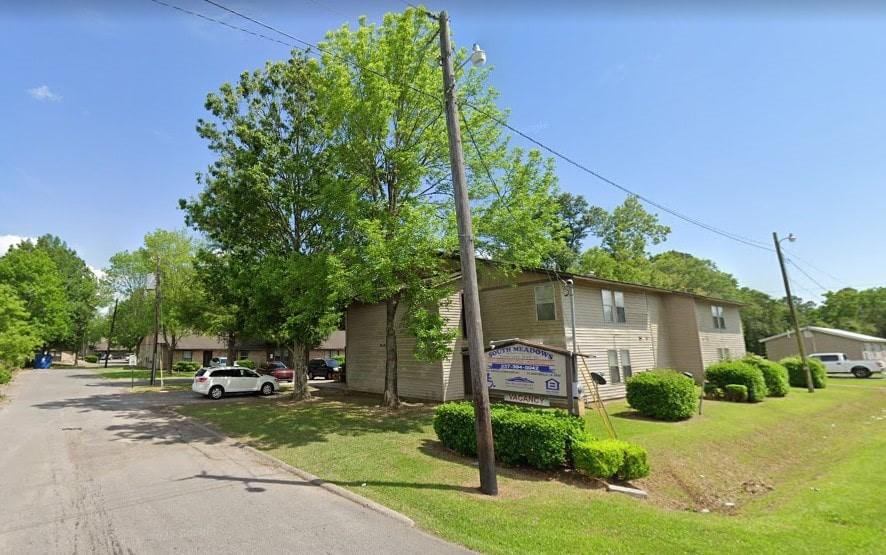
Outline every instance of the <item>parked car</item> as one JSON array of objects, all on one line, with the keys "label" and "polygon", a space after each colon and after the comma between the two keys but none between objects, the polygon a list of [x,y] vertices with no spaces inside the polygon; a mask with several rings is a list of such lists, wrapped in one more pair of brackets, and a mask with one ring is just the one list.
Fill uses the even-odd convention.
[{"label": "parked car", "polygon": [[314,379],[321,376],[324,379],[331,379],[338,372],[339,364],[335,359],[312,359],[308,362],[307,373],[309,378]]},{"label": "parked car", "polygon": [[213,368],[202,368],[196,372],[192,388],[194,392],[204,395],[216,400],[228,394],[245,393],[260,393],[264,395],[270,395],[280,388],[276,378],[272,376],[261,375],[254,371],[246,368],[227,366]]},{"label": "parked car", "polygon": [[281,361],[270,361],[267,365],[262,367],[260,371],[263,374],[274,376],[279,381],[293,381],[294,371]]},{"label": "parked car", "polygon": [[846,374],[850,373],[857,378],[867,378],[876,373],[882,373],[886,366],[882,360],[849,360],[845,353],[815,353],[808,356],[822,362],[826,368],[827,374]]}]

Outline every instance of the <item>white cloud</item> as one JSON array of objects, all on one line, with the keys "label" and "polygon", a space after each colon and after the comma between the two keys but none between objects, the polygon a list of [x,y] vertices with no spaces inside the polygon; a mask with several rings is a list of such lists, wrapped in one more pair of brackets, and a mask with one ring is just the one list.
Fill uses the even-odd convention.
[{"label": "white cloud", "polygon": [[40,85],[40,86],[33,88],[27,90],[31,97],[39,101],[61,101],[62,96],[54,92],[46,85]]},{"label": "white cloud", "polygon": [[88,269],[95,275],[97,279],[101,279],[105,277],[106,274],[102,269],[94,267],[94,266],[87,264]]},{"label": "white cloud", "polygon": [[0,235],[0,256],[4,255],[11,247],[25,241],[36,242],[35,238],[28,237],[8,234],[6,235]]}]

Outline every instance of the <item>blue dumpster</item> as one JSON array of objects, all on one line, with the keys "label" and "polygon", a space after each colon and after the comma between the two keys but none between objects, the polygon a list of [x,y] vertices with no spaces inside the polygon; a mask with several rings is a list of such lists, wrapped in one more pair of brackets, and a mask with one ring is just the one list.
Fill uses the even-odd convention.
[{"label": "blue dumpster", "polygon": [[47,353],[42,354],[38,354],[35,358],[34,363],[34,369],[46,369],[51,368],[52,360],[51,354]]}]

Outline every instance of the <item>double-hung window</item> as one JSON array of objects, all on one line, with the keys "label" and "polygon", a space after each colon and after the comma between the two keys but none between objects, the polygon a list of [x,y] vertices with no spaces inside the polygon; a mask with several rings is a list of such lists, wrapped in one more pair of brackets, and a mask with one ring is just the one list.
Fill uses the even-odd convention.
[{"label": "double-hung window", "polygon": [[187,361],[192,361],[193,359],[193,351],[189,350],[184,350],[186,351],[182,351],[182,360]]},{"label": "double-hung window", "polygon": [[623,292],[619,291],[614,291],[603,289],[602,292],[603,316],[604,322],[611,323],[626,323],[626,312]]},{"label": "double-hung window", "polygon": [[730,348],[718,348],[717,351],[718,356],[718,360],[723,361],[730,360],[731,358]]},{"label": "double-hung window", "polygon": [[554,289],[552,284],[548,283],[543,285],[535,286],[534,291],[535,299],[536,315],[538,321],[545,321],[556,320],[556,313],[554,295]]},{"label": "double-hung window", "polygon": [[613,349],[607,351],[609,371],[610,375],[610,383],[617,384],[632,376],[632,367],[630,354],[629,350],[619,350]]},{"label": "double-hung window", "polygon": [[713,321],[713,325],[715,329],[726,329],[724,313],[723,307],[718,305],[711,305],[711,312]]}]

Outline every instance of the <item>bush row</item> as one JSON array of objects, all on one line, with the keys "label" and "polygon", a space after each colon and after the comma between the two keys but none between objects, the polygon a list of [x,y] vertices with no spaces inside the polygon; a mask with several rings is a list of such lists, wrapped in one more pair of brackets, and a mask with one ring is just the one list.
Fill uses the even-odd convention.
[{"label": "bush row", "polygon": [[84,360],[88,363],[97,363],[98,361],[98,356],[96,355],[85,355]]},{"label": "bush row", "polygon": [[769,392],[761,370],[757,367],[740,360],[733,360],[716,363],[707,368],[705,376],[707,381],[725,390],[727,385],[744,385],[747,390],[747,400],[751,402],[761,402]]},{"label": "bush row", "polygon": [[[495,453],[498,460],[508,465],[526,465],[541,469],[551,469],[563,466],[568,462],[572,442],[584,434],[584,423],[582,419],[573,417],[563,410],[532,409],[507,405],[492,405],[491,412]],[[444,445],[463,455],[476,456],[476,443],[474,409],[471,404],[463,402],[442,404],[437,408],[433,423],[436,434]]]},{"label": "bush row", "polygon": [[254,369],[256,365],[255,366],[255,362],[250,359],[240,359],[235,362],[235,365],[241,367],[250,369]]},{"label": "bush row", "polygon": [[194,361],[188,361],[182,360],[176,362],[173,366],[173,370],[176,372],[196,372],[200,368],[200,364]]},{"label": "bush row", "polygon": [[788,378],[788,371],[783,365],[756,355],[748,355],[743,360],[743,362],[760,370],[762,374],[768,392],[768,396],[775,397],[783,397],[787,395],[790,389]]},{"label": "bush row", "polygon": [[[493,437],[496,459],[508,465],[524,465],[546,470],[562,467],[572,461],[577,469],[590,476],[606,479],[614,477],[629,480],[648,475],[649,469],[646,452],[643,448],[624,441],[611,440],[597,441],[584,430],[584,420],[572,416],[562,410],[536,409],[511,405],[496,404],[491,407]],[[437,407],[433,425],[438,438],[447,447],[463,455],[476,457],[476,443],[474,409],[469,402],[451,402]]]},{"label": "bush row", "polygon": [[691,417],[697,406],[695,381],[690,378],[674,370],[668,369],[663,369],[639,373],[629,378],[626,383],[626,391],[627,401],[630,406],[645,416],[661,420],[672,421],[685,419]]},{"label": "bush row", "polygon": [[[790,386],[795,387],[807,387],[805,372],[803,369],[800,357],[787,357],[778,362],[786,368],[788,373]],[[825,388],[827,380],[826,372],[826,368],[822,362],[816,359],[806,358],[812,375],[813,387],[817,389]]]}]

